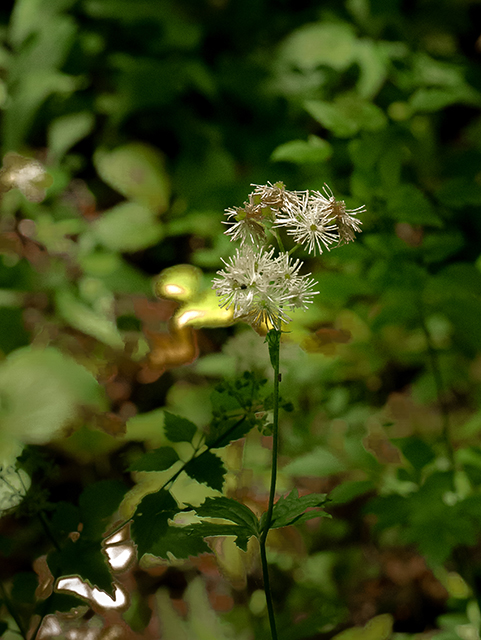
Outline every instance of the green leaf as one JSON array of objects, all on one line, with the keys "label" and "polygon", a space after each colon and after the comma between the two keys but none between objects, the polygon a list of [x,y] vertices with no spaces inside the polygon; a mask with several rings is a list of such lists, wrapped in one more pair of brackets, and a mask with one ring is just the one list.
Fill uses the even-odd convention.
[{"label": "green leaf", "polygon": [[238,419],[224,420],[212,423],[209,428],[209,432],[206,438],[205,444],[211,448],[221,448],[227,446],[229,443],[242,438],[253,428],[254,424],[250,422],[244,416]]},{"label": "green leaf", "polygon": [[298,164],[307,164],[324,162],[332,156],[333,150],[331,145],[326,141],[316,136],[310,135],[307,141],[303,140],[293,140],[285,143],[277,147],[271,154],[271,160],[275,162],[290,162]]},{"label": "green leaf", "polygon": [[179,460],[179,457],[177,453],[172,447],[164,446],[144,454],[129,466],[129,471],[162,471],[169,468]]},{"label": "green leaf", "polygon": [[85,488],[79,499],[79,504],[83,525],[82,536],[93,538],[101,538],[108,524],[109,519],[118,508],[128,488],[124,483],[117,480],[103,480],[94,483]]},{"label": "green leaf", "polygon": [[164,433],[171,442],[191,442],[197,430],[197,426],[188,419],[175,415],[174,415],[166,411],[164,413]]},{"label": "green leaf", "polygon": [[159,242],[163,235],[163,229],[152,211],[144,205],[136,202],[124,202],[103,213],[93,224],[92,229],[95,238],[104,246],[112,251],[125,252],[135,252],[153,246]]},{"label": "green leaf", "polygon": [[358,497],[372,491],[375,487],[372,481],[368,480],[363,481],[347,481],[335,487],[329,494],[329,503],[334,505],[339,504],[345,504],[349,503]]},{"label": "green leaf", "polygon": [[443,222],[435,212],[431,203],[423,193],[415,186],[411,184],[403,184],[387,192],[387,208],[390,215],[396,220],[413,224],[423,224],[438,227],[443,226]]},{"label": "green leaf", "polygon": [[83,580],[113,596],[113,588],[111,571],[105,555],[102,550],[102,546],[100,541],[93,541],[87,540],[82,536],[75,542],[69,539],[60,551],[54,551],[49,554],[47,559],[50,569],[55,576],[62,577],[68,577],[77,576]]},{"label": "green leaf", "polygon": [[385,127],[387,121],[384,112],[378,107],[372,103],[364,100],[354,93],[347,93],[342,95],[338,95],[333,102],[318,100],[307,100],[304,106],[310,115],[327,129],[331,131],[337,136],[343,138],[352,137],[362,130],[371,131],[376,131]]},{"label": "green leaf", "polygon": [[255,514],[245,505],[233,499],[225,497],[215,497],[213,498],[207,498],[201,506],[194,508],[198,516],[205,518],[222,518],[246,527],[251,531],[253,535],[257,535],[258,529],[258,520]]},{"label": "green leaf", "polygon": [[[320,508],[324,506],[327,500],[326,494],[310,494],[299,497],[297,488],[295,488],[286,497],[281,496],[278,501],[274,504],[270,528],[279,528],[303,522],[313,518],[321,516],[330,517],[326,512],[313,511],[305,511],[309,508]],[[265,522],[266,512],[261,517],[261,529]]]},{"label": "green leaf", "polygon": [[54,120],[51,124],[48,131],[48,145],[50,153],[58,160],[63,157],[68,150],[90,133],[94,125],[95,120],[93,114],[89,112],[81,112],[62,116]]},{"label": "green leaf", "polygon": [[317,22],[317,23],[303,25],[288,36],[281,46],[280,55],[281,60],[306,72],[314,70],[320,65],[329,66],[338,71],[343,71],[352,63],[355,43],[355,37],[351,25],[340,23]]},{"label": "green leaf", "polygon": [[79,406],[86,405],[101,407],[102,390],[93,375],[82,366],[53,347],[43,349],[26,347],[15,351],[0,363],[0,395],[2,399],[2,435],[10,434],[23,443],[43,444],[55,437],[59,430],[74,419]]},{"label": "green leaf", "polygon": [[94,155],[94,162],[96,169],[102,180],[127,198],[134,201],[153,212],[161,213],[167,210],[169,204],[170,190],[169,179],[164,166],[164,158],[158,150],[148,144],[132,142],[111,151],[99,148]]},{"label": "green leaf", "polygon": [[132,526],[132,536],[137,545],[139,559],[146,553],[152,553],[155,555],[159,555],[156,551],[162,543],[162,538],[167,534],[169,527],[168,520],[173,518],[179,510],[177,503],[167,490],[161,490],[155,493],[145,496],[139,504],[133,517]]},{"label": "green leaf", "polygon": [[403,454],[408,461],[413,466],[416,471],[420,471],[427,465],[434,460],[436,456],[432,448],[421,439],[417,437],[412,437],[408,438],[398,438],[391,440],[395,445],[400,448]]},{"label": "green leaf", "polygon": [[203,522],[203,523],[192,525],[188,527],[190,536],[198,536],[203,539],[207,537],[226,536],[235,536],[235,543],[242,551],[247,551],[248,540],[254,535],[257,535],[248,527],[243,525],[233,524],[214,524]]},{"label": "green leaf", "polygon": [[55,301],[58,314],[62,318],[72,327],[86,334],[91,336],[115,349],[124,349],[124,342],[113,320],[105,314],[96,311],[79,300],[75,294],[69,289],[63,288],[57,290],[55,294]]},{"label": "green leaf", "polygon": [[4,633],[8,630],[8,625],[6,622],[0,621],[0,637],[2,637]]},{"label": "green leaf", "polygon": [[146,552],[162,558],[169,558],[170,553],[178,559],[185,559],[191,556],[196,556],[202,553],[211,553],[211,549],[204,541],[202,532],[197,530],[192,527],[184,527],[168,526],[156,539]]},{"label": "green leaf", "polygon": [[300,456],[288,464],[283,468],[283,472],[293,476],[307,476],[324,477],[344,471],[346,468],[345,464],[339,460],[336,456],[327,449],[323,447],[318,447],[305,454]]},{"label": "green leaf", "polygon": [[222,491],[226,470],[222,462],[218,456],[209,451],[205,451],[204,453],[197,457],[190,460],[186,465],[184,470],[188,475],[199,483],[203,483],[218,491]]}]

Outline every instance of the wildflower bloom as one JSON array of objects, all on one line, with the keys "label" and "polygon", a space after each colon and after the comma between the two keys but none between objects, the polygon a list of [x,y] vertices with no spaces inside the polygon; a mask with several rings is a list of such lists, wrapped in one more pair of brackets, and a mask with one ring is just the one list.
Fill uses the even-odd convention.
[{"label": "wildflower bloom", "polygon": [[295,242],[307,249],[309,253],[316,255],[316,250],[323,254],[323,247],[329,250],[329,246],[338,240],[338,236],[336,232],[336,226],[333,222],[330,212],[322,202],[304,194],[294,202],[290,203],[276,218],[275,227],[285,227],[288,235],[292,235]]},{"label": "wildflower bloom", "polygon": [[[291,320],[287,312],[296,308],[306,309],[318,291],[314,291],[315,281],[307,275],[300,275],[301,260],[292,261],[288,253],[283,251],[281,242],[274,228],[284,228],[298,246],[302,246],[310,253],[320,253],[342,243],[354,240],[356,232],[361,231],[361,222],[353,216],[365,211],[364,206],[349,210],[343,201],[337,201],[329,187],[325,184],[322,193],[318,191],[288,191],[282,182],[253,185],[254,189],[244,206],[226,209],[228,229],[225,233],[235,241],[240,241],[241,247],[228,261],[223,260],[226,269],[218,271],[212,286],[221,300],[219,305],[227,310],[232,308],[234,319],[242,319],[256,327],[264,324],[277,330],[281,329],[282,324]],[[271,226],[271,233],[277,240],[282,251],[275,258],[274,247],[268,248],[266,230]]]},{"label": "wildflower bloom", "polygon": [[226,268],[217,272],[219,277],[213,280],[213,287],[221,299],[221,307],[233,308],[235,320],[241,318],[258,328],[263,323],[280,330],[282,323],[290,321],[287,311],[296,307],[306,308],[316,292],[312,290],[313,282],[307,275],[299,275],[299,270],[302,264],[299,260],[293,263],[285,252],[274,258],[274,248],[267,251],[263,248],[256,252],[251,246],[236,250],[236,254],[227,261],[223,261]]},{"label": "wildflower bloom", "polygon": [[311,195],[310,200],[312,204],[323,209],[327,215],[331,218],[337,230],[339,239],[339,244],[343,242],[347,243],[354,240],[356,232],[361,232],[361,228],[362,222],[353,216],[366,211],[365,204],[355,209],[347,209],[344,201],[337,201],[333,194],[332,190],[325,184],[323,190],[325,195],[315,191]]},{"label": "wildflower bloom", "polygon": [[44,199],[46,194],[45,190],[53,183],[53,179],[45,170],[41,163],[33,159],[27,158],[13,152],[8,152],[3,159],[3,166],[0,171],[0,192],[6,192],[13,188],[20,190],[29,201],[36,202],[40,202]]},{"label": "wildflower bloom", "polygon": [[231,241],[240,241],[242,245],[249,243],[258,246],[262,246],[265,242],[265,230],[263,224],[264,217],[261,205],[254,205],[249,203],[245,203],[244,207],[229,208],[225,212],[229,220],[222,223],[230,225],[225,234],[231,236]]}]

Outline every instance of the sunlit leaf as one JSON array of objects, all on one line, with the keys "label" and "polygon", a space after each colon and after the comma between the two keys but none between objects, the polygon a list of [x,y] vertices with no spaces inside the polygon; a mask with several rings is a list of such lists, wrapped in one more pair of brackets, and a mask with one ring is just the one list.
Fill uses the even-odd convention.
[{"label": "sunlit leaf", "polygon": [[282,44],[280,54],[282,60],[296,66],[300,69],[308,71],[320,65],[325,65],[341,71],[347,68],[353,59],[355,39],[352,28],[349,24],[320,22],[318,23],[304,25],[292,33]]},{"label": "sunlit leaf", "polygon": [[102,394],[101,389],[94,377],[84,367],[52,347],[45,349],[32,349],[28,347],[13,352],[0,365],[0,393],[3,399],[3,407],[0,434],[10,433],[23,442],[40,444],[47,442],[57,435],[60,429],[71,421],[80,405],[102,406]]},{"label": "sunlit leaf", "polygon": [[72,147],[80,141],[90,133],[94,125],[94,117],[92,113],[88,112],[79,112],[77,113],[64,115],[54,120],[51,124],[48,131],[48,145],[50,153],[58,160]]},{"label": "sunlit leaf", "polygon": [[179,308],[174,315],[173,319],[178,327],[189,326],[194,328],[213,327],[222,327],[229,326],[234,322],[233,317],[233,308],[228,309],[219,307],[219,298],[213,289],[207,289],[191,299]]},{"label": "sunlit leaf", "polygon": [[170,192],[169,179],[164,167],[164,159],[160,152],[153,147],[144,143],[132,142],[111,151],[99,148],[94,155],[94,164],[101,178],[110,186],[123,195],[155,213],[163,213],[168,207]]},{"label": "sunlit leaf", "polygon": [[163,270],[156,281],[155,286],[155,292],[157,296],[182,301],[187,301],[197,294],[200,284],[202,276],[202,271],[196,267],[185,264],[181,264]]},{"label": "sunlit leaf", "polygon": [[285,143],[277,147],[272,153],[271,160],[277,162],[292,162],[298,164],[303,164],[323,162],[331,157],[333,152],[332,146],[326,141],[316,136],[310,135],[307,141],[303,140],[293,140]]},{"label": "sunlit leaf", "polygon": [[71,326],[89,335],[114,348],[123,350],[124,346],[124,342],[113,320],[103,314],[99,313],[79,300],[71,289],[63,288],[56,291],[56,300],[57,310],[60,316]]},{"label": "sunlit leaf", "polygon": [[121,252],[135,252],[154,245],[162,238],[163,232],[162,227],[151,210],[142,204],[134,202],[124,202],[103,213],[101,217],[95,221],[92,228],[95,239],[108,249]]}]

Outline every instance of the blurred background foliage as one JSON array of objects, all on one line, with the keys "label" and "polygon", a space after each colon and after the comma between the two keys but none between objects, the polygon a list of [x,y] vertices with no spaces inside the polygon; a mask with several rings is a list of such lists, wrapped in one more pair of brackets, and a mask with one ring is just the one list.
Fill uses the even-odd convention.
[{"label": "blurred background foliage", "polygon": [[[212,543],[215,557],[153,560],[140,568],[129,563],[114,579],[127,598],[117,606],[57,593],[45,600],[52,575],[41,558],[52,546],[41,522],[60,536],[86,529],[81,542],[57,562],[106,591],[113,587],[99,542],[114,511],[127,518],[142,496],[163,485],[162,474],[125,471],[141,452],[164,444],[163,408],[190,419],[201,429],[211,420],[210,394],[218,381],[250,369],[268,376],[269,364],[264,338],[220,312],[209,285],[212,276],[232,250],[221,224],[224,208],[242,204],[253,184],[283,180],[289,189],[321,189],[325,182],[351,207],[367,204],[362,236],[354,243],[306,262],[320,285],[312,310],[295,318],[282,346],[282,394],[295,408],[283,417],[280,491],[331,491],[333,517],[270,533],[270,559],[282,638],[359,638],[374,640],[436,634],[444,640],[479,639],[481,584],[481,70],[481,3],[476,0],[21,0],[3,3],[0,12],[0,94],[3,179],[18,187],[3,192],[0,222],[0,452],[2,468],[0,539],[3,617],[15,629],[10,605],[17,602],[21,624],[58,610],[41,637],[72,637],[80,629],[96,638],[113,629],[121,638],[262,638],[267,632],[256,549],[239,552],[228,538]],[[223,453],[229,474],[223,491],[262,511],[267,501],[269,440],[255,432]],[[13,153],[42,163],[54,181],[42,202],[43,187],[20,175]],[[199,502],[209,493],[204,485],[184,479],[177,494]],[[104,510],[95,503],[98,490],[106,498]],[[19,637],[1,626],[5,638]],[[18,455],[23,469],[13,469]]]}]

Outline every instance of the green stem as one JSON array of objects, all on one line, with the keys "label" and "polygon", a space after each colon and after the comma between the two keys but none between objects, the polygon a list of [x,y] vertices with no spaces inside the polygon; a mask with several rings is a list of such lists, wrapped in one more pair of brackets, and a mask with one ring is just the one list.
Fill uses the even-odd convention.
[{"label": "green stem", "polygon": [[274,372],[273,442],[272,447],[272,456],[271,475],[268,507],[264,526],[259,539],[261,559],[266,599],[272,640],[277,640],[277,632],[273,605],[272,594],[270,586],[266,550],[266,540],[271,525],[275,494],[276,490],[279,431],[278,425],[279,417],[280,347],[280,342],[281,332],[277,330],[272,330],[268,332],[266,340],[268,343],[270,359]]},{"label": "green stem", "polygon": [[439,363],[438,353],[433,344],[426,324],[422,306],[420,302],[419,308],[420,312],[420,322],[426,341],[429,358],[435,384],[438,403],[442,418],[442,437],[453,471],[455,467],[455,457],[450,435],[450,418],[449,411],[444,398],[444,392],[445,388]]}]

